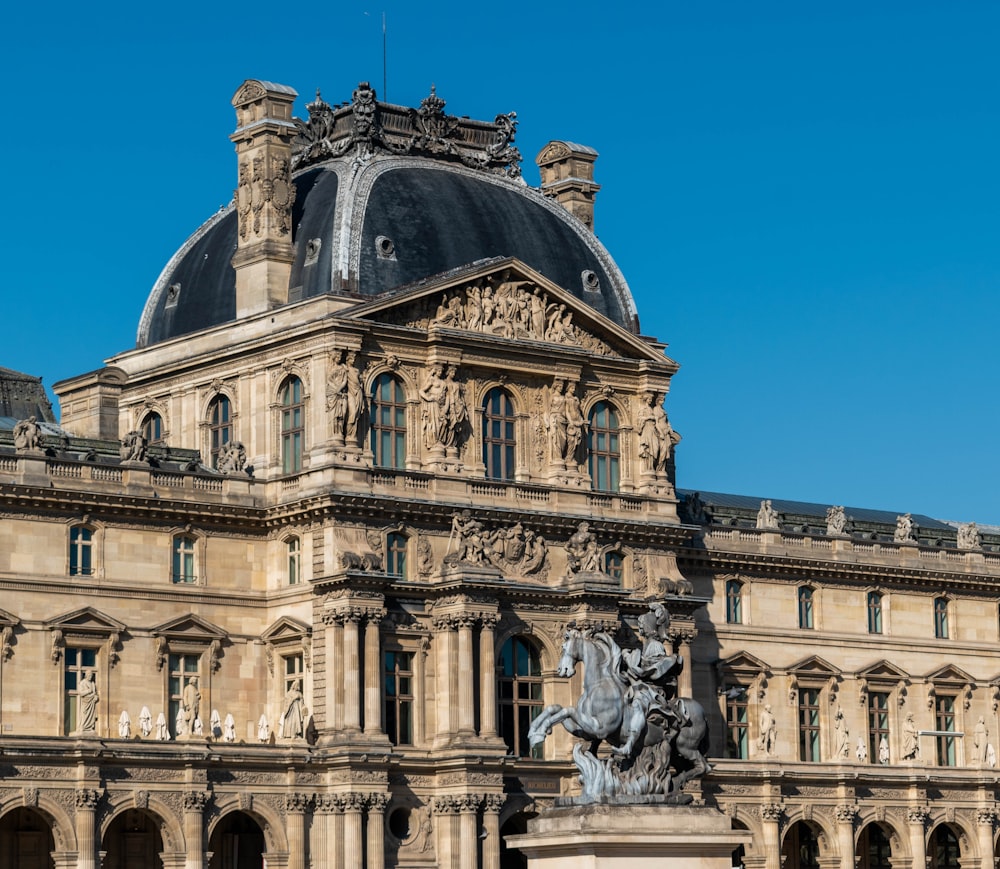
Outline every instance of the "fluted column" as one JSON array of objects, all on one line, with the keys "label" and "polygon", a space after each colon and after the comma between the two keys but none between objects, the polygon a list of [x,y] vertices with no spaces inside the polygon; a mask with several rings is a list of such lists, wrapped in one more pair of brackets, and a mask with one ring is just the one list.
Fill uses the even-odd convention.
[{"label": "fluted column", "polygon": [[780,820],[784,811],[780,804],[765,804],[760,807],[762,822],[763,841],[761,850],[766,856],[765,869],[781,869],[780,848]]},{"label": "fluted column", "polygon": [[683,660],[683,667],[679,675],[677,684],[678,696],[693,697],[693,687],[691,657],[692,643],[697,635],[697,631],[692,622],[686,623],[678,620],[671,623],[669,634],[671,640]]},{"label": "fluted column", "polygon": [[381,713],[381,687],[382,665],[380,646],[379,626],[382,616],[382,611],[369,611],[366,616],[364,644],[364,664],[365,682],[364,733],[370,735],[382,734]]},{"label": "fluted column", "polygon": [[483,798],[479,795],[471,794],[459,798],[459,840],[460,852],[464,859],[462,862],[475,867],[477,853],[478,811]]},{"label": "fluted column", "polygon": [[343,664],[343,619],[340,613],[326,613],[324,617],[325,630],[324,637],[325,658],[326,728],[338,731],[344,728],[343,701],[342,691],[344,681]]},{"label": "fluted column", "polygon": [[482,862],[482,869],[500,869],[500,833],[499,816],[505,802],[505,797],[501,794],[490,794],[485,797],[483,805],[483,823],[485,834],[483,841]]},{"label": "fluted column", "polygon": [[305,815],[311,803],[311,796],[301,793],[288,793],[285,800],[287,832],[288,836],[288,858],[287,869],[306,869],[307,848],[305,830]]},{"label": "fluted column", "polygon": [[495,629],[497,617],[491,614],[481,616],[480,649],[480,697],[481,707],[480,736],[494,739],[497,735],[496,692],[496,672]]},{"label": "fluted column", "polygon": [[845,804],[835,807],[835,815],[837,819],[837,834],[840,853],[840,863],[841,869],[855,869],[854,822],[858,812],[854,806]]},{"label": "fluted column", "polygon": [[331,820],[335,805],[332,797],[319,795],[315,798],[313,823],[310,828],[309,845],[308,850],[312,869],[330,869],[331,865],[329,858],[331,848],[330,844]]},{"label": "fluted column", "polygon": [[[460,838],[456,828],[457,814],[460,809],[461,797],[445,796],[433,798],[432,804],[435,817],[434,827],[436,850],[439,869],[464,869]],[[470,866],[475,864],[473,860],[467,862]]]},{"label": "fluted column", "polygon": [[344,831],[342,852],[344,866],[353,869],[364,866],[363,855],[363,841],[362,832],[365,797],[359,794],[350,794],[345,796]]},{"label": "fluted column", "polygon": [[329,869],[348,869],[345,862],[346,838],[346,821],[347,795],[337,795],[330,797],[331,813],[328,817],[328,863]]},{"label": "fluted column", "polygon": [[477,618],[470,614],[464,614],[458,617],[458,665],[457,669],[458,685],[458,731],[464,735],[471,735],[475,733],[474,704],[474,687],[475,673],[473,655],[473,627]]},{"label": "fluted column", "polygon": [[414,744],[418,746],[424,746],[426,739],[426,711],[427,707],[426,696],[426,659],[430,646],[429,637],[423,637],[414,658],[414,709],[413,732]]},{"label": "fluted column", "polygon": [[344,723],[345,729],[359,731],[361,724],[360,693],[359,676],[360,669],[359,654],[359,621],[362,615],[357,609],[346,612],[343,633],[343,645]]},{"label": "fluted column", "polygon": [[997,813],[992,809],[978,809],[976,816],[982,869],[995,869],[995,853],[993,832]]},{"label": "fluted column", "polygon": [[435,687],[437,720],[437,736],[444,736],[453,733],[453,696],[451,690],[451,682],[454,675],[454,667],[451,657],[451,650],[454,621],[449,617],[436,617],[433,622],[435,632],[434,643],[436,650],[435,668],[436,672],[436,683]]},{"label": "fluted column", "polygon": [[367,799],[367,869],[384,869],[385,864],[384,841],[384,813],[389,801],[388,794],[368,794]]},{"label": "fluted column", "polygon": [[910,846],[912,858],[912,866],[924,869],[926,862],[925,829],[928,813],[926,809],[918,807],[907,809],[907,816],[910,838]]},{"label": "fluted column", "polygon": [[183,797],[184,819],[184,829],[186,844],[186,852],[185,869],[203,869],[204,863],[203,838],[203,811],[210,796],[208,792],[199,790],[185,791]]},{"label": "fluted column", "polygon": [[75,793],[75,802],[76,808],[75,827],[78,851],[77,865],[78,869],[97,869],[97,858],[95,846],[95,831],[96,809],[102,793],[95,789],[78,789]]}]

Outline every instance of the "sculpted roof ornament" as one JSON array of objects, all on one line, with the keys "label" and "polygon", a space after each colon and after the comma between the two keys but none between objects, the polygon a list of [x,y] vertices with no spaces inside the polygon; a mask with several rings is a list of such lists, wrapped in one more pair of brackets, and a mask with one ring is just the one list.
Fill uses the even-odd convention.
[{"label": "sculpted roof ornament", "polygon": [[325,102],[317,89],[316,100],[307,105],[309,116],[307,120],[295,119],[299,131],[293,149],[293,170],[355,152],[364,159],[380,151],[400,155],[421,154],[457,161],[468,167],[511,177],[520,177],[521,154],[513,144],[517,124],[516,113],[499,114],[492,123],[451,116],[445,113],[445,101],[438,96],[433,85],[430,93],[416,109],[379,102],[375,91],[368,82],[361,82],[353,93],[351,102],[334,107]]}]

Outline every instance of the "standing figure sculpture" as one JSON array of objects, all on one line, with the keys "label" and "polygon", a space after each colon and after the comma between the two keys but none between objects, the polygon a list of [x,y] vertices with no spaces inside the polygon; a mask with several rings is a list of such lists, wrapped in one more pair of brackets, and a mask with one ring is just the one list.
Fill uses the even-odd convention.
[{"label": "standing figure sculpture", "polygon": [[912,713],[908,713],[903,729],[902,754],[903,760],[916,759],[919,757],[919,733],[914,721]]},{"label": "standing figure sculpture", "polygon": [[[198,685],[198,680],[196,676],[190,676],[182,692],[182,704],[180,717],[183,721],[183,734],[196,734],[196,724],[201,724],[199,715],[201,695]],[[178,735],[181,735],[181,731],[178,727]]]},{"label": "standing figure sculpture", "polygon": [[351,446],[358,446],[359,425],[365,408],[364,395],[360,374],[355,365],[357,354],[353,351],[340,351],[338,360],[332,367],[327,382],[327,409],[331,416],[331,423],[335,441],[344,443]]},{"label": "standing figure sculpture", "polygon": [[457,367],[453,364],[448,366],[445,382],[445,410],[441,433],[441,442],[450,450],[456,450],[464,439],[469,423],[469,414],[464,395],[464,388],[460,382],[456,380]]},{"label": "standing figure sculpture", "polygon": [[77,731],[82,734],[92,734],[96,732],[97,712],[97,705],[100,700],[96,683],[96,675],[94,670],[89,669],[84,672],[83,679],[78,686],[78,702]]},{"label": "standing figure sculpture", "polygon": [[593,573],[602,573],[601,554],[596,538],[589,529],[589,522],[581,521],[578,526],[577,530],[570,538],[566,545],[568,571],[572,574],[592,572]]},{"label": "standing figure sculpture", "polygon": [[564,381],[557,377],[554,381],[548,397],[548,409],[545,415],[545,423],[548,434],[548,443],[551,462],[558,466],[562,465],[566,452],[568,423],[566,413],[566,399],[563,393]]},{"label": "standing figure sculpture", "polygon": [[563,458],[568,468],[572,469],[576,464],[578,451],[583,439],[586,422],[582,413],[580,400],[577,395],[577,383],[568,381],[565,388],[565,398],[564,405],[566,424],[566,440]]},{"label": "standing figure sculpture", "polygon": [[767,756],[773,756],[775,747],[777,724],[776,719],[772,712],[772,708],[770,704],[766,704],[760,716],[759,723],[759,737],[758,746]]},{"label": "standing figure sculpture", "polygon": [[16,423],[12,432],[15,449],[19,451],[40,450],[42,445],[42,435],[35,416],[29,416],[26,420],[22,420]]},{"label": "standing figure sculpture", "polygon": [[776,530],[780,529],[780,519],[779,515],[773,506],[771,500],[762,500],[757,515],[756,528],[764,530]]},{"label": "standing figure sculpture", "polygon": [[301,688],[301,680],[295,680],[286,693],[284,698],[282,715],[279,727],[279,735],[286,739],[295,738],[302,738],[304,734],[304,700]]},{"label": "standing figure sculpture", "polygon": [[447,385],[442,375],[445,367],[439,363],[434,363],[429,368],[425,379],[419,393],[422,404],[421,414],[424,445],[427,449],[443,446],[442,434],[446,420],[447,398]]}]

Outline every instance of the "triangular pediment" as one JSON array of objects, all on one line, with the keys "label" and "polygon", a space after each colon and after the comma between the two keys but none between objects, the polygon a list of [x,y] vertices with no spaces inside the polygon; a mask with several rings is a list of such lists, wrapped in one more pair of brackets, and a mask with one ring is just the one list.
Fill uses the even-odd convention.
[{"label": "triangular pediment", "polygon": [[745,651],[741,651],[727,658],[720,661],[718,665],[721,671],[736,673],[750,673],[755,674],[768,672],[770,668],[764,661]]},{"label": "triangular pediment", "polygon": [[61,615],[45,623],[47,629],[75,633],[95,633],[99,634],[120,633],[125,630],[125,624],[91,607],[85,607]]},{"label": "triangular pediment", "polygon": [[801,676],[819,676],[826,677],[839,675],[840,671],[828,662],[820,657],[814,655],[806,658],[789,668],[789,672]]},{"label": "triangular pediment", "polygon": [[662,345],[651,345],[610,320],[565,289],[557,285],[514,257],[469,267],[383,296],[340,312],[339,316],[375,321],[409,328],[436,335],[452,332],[467,337],[502,343],[511,342],[550,350],[554,347],[594,355],[649,360],[676,366],[674,362],[662,354]]},{"label": "triangular pediment", "polygon": [[284,615],[271,625],[262,635],[262,639],[266,642],[277,644],[287,640],[299,640],[310,633],[310,626],[296,619]]},{"label": "triangular pediment", "polygon": [[152,629],[153,635],[171,638],[183,638],[188,640],[209,642],[224,639],[227,635],[221,628],[194,614],[187,614],[164,623]]},{"label": "triangular pediment", "polygon": [[882,660],[858,672],[856,677],[873,681],[879,681],[896,682],[909,679],[909,674],[899,668],[886,660]]},{"label": "triangular pediment", "polygon": [[20,624],[20,619],[7,611],[0,609],[0,626],[7,627],[14,627]]},{"label": "triangular pediment", "polygon": [[949,664],[930,673],[923,677],[930,682],[941,683],[948,682],[961,685],[973,684],[974,680],[969,674],[957,667]]}]

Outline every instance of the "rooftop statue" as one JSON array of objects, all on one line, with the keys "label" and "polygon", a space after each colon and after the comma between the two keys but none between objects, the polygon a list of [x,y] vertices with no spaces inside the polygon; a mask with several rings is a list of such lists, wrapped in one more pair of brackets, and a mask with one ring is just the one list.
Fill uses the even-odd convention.
[{"label": "rooftop statue", "polygon": [[[644,644],[639,650],[622,650],[608,632],[594,632],[571,625],[567,629],[557,672],[566,679],[574,675],[577,662],[584,663],[583,691],[575,707],[547,706],[534,721],[528,735],[531,746],[539,745],[558,723],[584,742],[575,744],[573,754],[583,787],[582,802],[596,802],[625,797],[628,802],[689,803],[692,796],[681,793],[684,783],[711,770],[704,754],[709,744],[705,711],[694,699],[677,697],[676,678],[684,664],[680,656],[672,654],[668,637],[669,615],[664,604],[654,602],[639,620],[639,632]],[[598,747],[605,741],[612,747],[610,757],[598,758]]]}]

